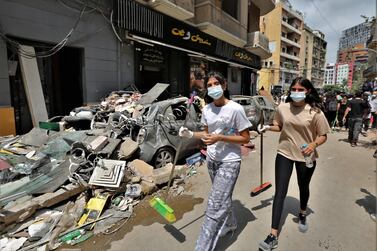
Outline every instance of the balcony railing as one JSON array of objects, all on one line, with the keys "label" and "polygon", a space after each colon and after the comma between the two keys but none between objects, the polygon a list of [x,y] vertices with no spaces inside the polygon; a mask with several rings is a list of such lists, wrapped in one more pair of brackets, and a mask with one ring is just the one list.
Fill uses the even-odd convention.
[{"label": "balcony railing", "polygon": [[284,26],[292,31],[296,32],[297,34],[301,35],[301,31],[293,26],[287,22],[283,20],[282,19],[282,23]]},{"label": "balcony railing", "polygon": [[272,54],[269,49],[269,41],[267,37],[259,31],[255,31],[255,32],[248,33],[247,40],[247,45],[244,47],[251,52],[261,57],[261,59],[266,59],[272,56]]},{"label": "balcony railing", "polygon": [[209,34],[217,37],[225,41],[237,46],[245,46],[247,39],[247,28],[241,25],[239,21],[223,11],[212,3],[212,1],[196,1],[194,22],[198,28]]},{"label": "balcony railing", "polygon": [[283,41],[298,48],[301,48],[300,44],[297,43],[283,36],[281,38],[282,42]]},{"label": "balcony railing", "polygon": [[149,1],[149,5],[153,8],[163,13],[173,17],[180,20],[186,20],[194,17],[194,0],[156,0],[152,1]]},{"label": "balcony railing", "polygon": [[300,58],[296,56],[283,52],[281,52],[280,55],[286,58],[294,60],[300,62]]}]

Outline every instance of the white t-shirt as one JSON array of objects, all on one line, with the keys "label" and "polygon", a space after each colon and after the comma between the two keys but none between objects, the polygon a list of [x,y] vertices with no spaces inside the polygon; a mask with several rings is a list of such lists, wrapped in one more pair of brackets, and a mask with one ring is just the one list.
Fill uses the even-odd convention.
[{"label": "white t-shirt", "polygon": [[[239,131],[240,132],[252,126],[245,113],[243,107],[237,103],[230,100],[228,103],[223,106],[219,107],[215,106],[213,102],[204,107],[201,122],[208,127],[208,133],[211,134],[234,135],[239,135]],[[217,161],[226,162],[230,162],[237,161],[241,160],[241,148],[239,144],[229,143],[221,141],[212,144],[207,146],[207,154],[210,159]]]}]

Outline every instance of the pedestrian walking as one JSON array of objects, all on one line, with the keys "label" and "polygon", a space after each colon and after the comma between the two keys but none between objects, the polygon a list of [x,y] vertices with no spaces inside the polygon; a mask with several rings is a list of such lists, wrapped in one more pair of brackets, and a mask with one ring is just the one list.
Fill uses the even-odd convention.
[{"label": "pedestrian walking", "polygon": [[377,127],[377,100],[376,95],[373,95],[372,94],[371,99],[369,103],[371,108],[372,122],[371,129],[376,129]]},{"label": "pedestrian walking", "polygon": [[365,111],[365,113],[363,117],[363,124],[364,134],[362,131],[362,135],[364,136],[367,136],[367,132],[369,128],[371,119],[371,107],[369,102],[370,100],[370,94],[369,92],[365,92],[363,96],[363,98],[365,102],[367,107]]},{"label": "pedestrian walking", "polygon": [[337,122],[340,129],[342,129],[342,128],[344,125],[347,130],[347,120],[344,124],[343,122],[343,119],[345,111],[347,107],[347,101],[348,103],[347,96],[345,95],[343,95],[341,100],[338,102],[337,109]]},{"label": "pedestrian walking", "polygon": [[347,108],[343,117],[343,121],[344,123],[348,114],[349,118],[349,123],[348,140],[351,146],[353,147],[357,146],[358,139],[359,135],[361,132],[363,124],[363,117],[366,116],[366,113],[368,109],[368,105],[366,104],[365,100],[362,99],[362,92],[358,91],[357,91],[354,98],[353,99],[348,101],[348,103]]},{"label": "pedestrian walking", "polygon": [[193,137],[202,139],[207,146],[207,165],[212,185],[205,214],[205,218],[197,241],[195,250],[200,251],[213,250],[216,246],[218,238],[225,235],[231,231],[235,231],[237,227],[237,223],[232,208],[232,195],[235,184],[239,174],[241,162],[241,145],[248,143],[250,139],[248,128],[252,126],[247,118],[242,106],[230,100],[223,94],[226,88],[226,84],[222,74],[215,72],[210,72],[204,83],[206,88],[209,102],[203,109],[202,114],[202,122],[204,126],[204,131],[198,132],[193,132],[183,127],[179,128],[179,136],[189,138]]},{"label": "pedestrian walking", "polygon": [[333,130],[336,122],[337,108],[338,101],[335,94],[331,93],[326,96],[325,106],[326,114],[325,114],[329,124],[332,128]]},{"label": "pedestrian walking", "polygon": [[[290,92],[286,103],[281,104],[278,108],[273,121],[273,125],[259,126],[259,131],[263,132],[268,130],[276,132],[281,132],[279,142],[275,163],[275,192],[272,211],[272,218],[271,231],[267,238],[259,244],[259,248],[266,251],[276,248],[278,245],[278,231],[284,203],[293,169],[293,165],[295,165],[300,195],[300,209],[298,209],[299,226],[299,230],[303,232],[307,231],[308,225],[306,219],[309,196],[309,183],[316,167],[316,159],[318,155],[316,148],[326,142],[330,127],[324,114],[321,110],[321,100],[316,90],[308,79],[299,78],[294,79],[290,87]],[[310,164],[304,161],[312,161]],[[303,145],[307,147],[302,148]]]}]

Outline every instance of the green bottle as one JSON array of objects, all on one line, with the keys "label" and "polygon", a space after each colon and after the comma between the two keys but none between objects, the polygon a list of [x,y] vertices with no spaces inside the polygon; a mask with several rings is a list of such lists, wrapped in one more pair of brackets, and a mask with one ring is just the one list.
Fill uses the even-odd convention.
[{"label": "green bottle", "polygon": [[62,242],[66,242],[71,240],[85,233],[85,230],[81,229],[76,229],[78,230],[75,230],[59,238],[59,241]]}]

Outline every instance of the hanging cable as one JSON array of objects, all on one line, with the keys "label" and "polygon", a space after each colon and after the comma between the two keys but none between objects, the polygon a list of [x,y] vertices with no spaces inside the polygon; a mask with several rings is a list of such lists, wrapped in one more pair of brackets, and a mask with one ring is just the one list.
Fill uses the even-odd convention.
[{"label": "hanging cable", "polygon": [[32,53],[23,49],[22,48],[20,43],[14,40],[9,38],[1,31],[0,32],[0,37],[4,39],[10,45],[12,50],[17,52],[22,56],[26,58],[33,58],[37,57],[40,58],[49,57],[55,54],[59,51],[65,46],[72,34],[74,32],[78,25],[81,19],[85,12],[86,6],[84,6],[80,13],[80,15],[76,21],[74,25],[65,37],[58,43],[54,46],[49,49],[49,50],[38,52]]}]

